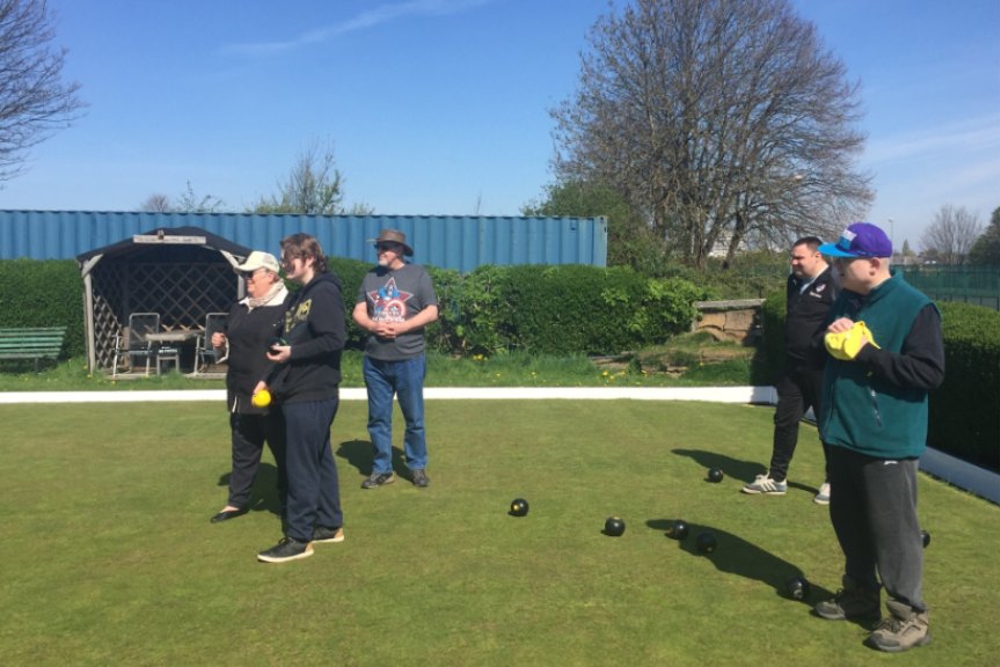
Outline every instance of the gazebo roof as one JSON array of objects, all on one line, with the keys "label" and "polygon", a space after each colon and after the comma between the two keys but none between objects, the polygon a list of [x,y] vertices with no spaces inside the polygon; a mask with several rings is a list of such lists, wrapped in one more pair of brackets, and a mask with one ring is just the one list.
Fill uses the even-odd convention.
[{"label": "gazebo roof", "polygon": [[194,246],[221,251],[242,259],[249,255],[251,249],[232,242],[227,239],[197,227],[186,226],[173,228],[160,228],[99,248],[77,255],[76,259],[82,267],[92,264],[91,260],[98,258],[110,258],[145,253],[152,249],[183,246]]}]

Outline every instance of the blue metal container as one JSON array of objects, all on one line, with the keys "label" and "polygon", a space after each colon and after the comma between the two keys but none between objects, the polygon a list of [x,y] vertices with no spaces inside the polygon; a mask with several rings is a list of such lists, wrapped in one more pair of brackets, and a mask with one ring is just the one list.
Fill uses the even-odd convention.
[{"label": "blue metal container", "polygon": [[188,226],[204,229],[245,247],[278,253],[281,238],[300,231],[316,236],[328,255],[373,262],[376,258],[370,242],[381,229],[391,228],[403,231],[414,250],[414,262],[467,273],[483,264],[582,264],[606,267],[607,249],[607,223],[605,218],[452,216],[376,216],[266,215],[231,213],[178,213],[74,211],[32,211],[0,210],[0,259],[72,259],[78,255],[155,229]]}]

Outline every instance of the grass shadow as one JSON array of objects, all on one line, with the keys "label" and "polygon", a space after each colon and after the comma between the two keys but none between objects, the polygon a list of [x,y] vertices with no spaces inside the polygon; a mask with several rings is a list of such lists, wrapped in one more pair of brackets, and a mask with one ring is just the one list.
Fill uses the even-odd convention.
[{"label": "grass shadow", "polygon": [[[276,515],[281,516],[281,505],[277,485],[278,476],[276,466],[266,462],[260,462],[251,492],[250,511],[268,511]],[[221,487],[228,487],[231,479],[231,471],[220,475],[217,485]]]},{"label": "grass shadow", "polygon": [[725,475],[746,482],[752,482],[756,475],[767,472],[767,467],[757,462],[737,459],[720,453],[705,450],[673,449],[672,453],[681,456],[687,456],[706,470],[710,468],[720,468]]},{"label": "grass shadow", "polygon": [[[811,606],[820,601],[834,597],[832,592],[813,583],[810,595],[800,601],[791,599],[786,592],[786,584],[791,577],[801,577],[805,575],[798,566],[782,559],[735,534],[707,525],[687,522],[689,531],[685,539],[675,540],[665,534],[665,539],[675,542],[678,548],[695,557],[707,558],[719,571],[762,582],[773,589],[780,596],[792,602],[799,602]],[[708,531],[715,535],[717,546],[711,553],[701,553],[697,546],[697,536]],[[645,524],[651,529],[665,532],[674,525],[675,519],[650,519]]]},{"label": "grass shadow", "polygon": [[[373,444],[367,440],[355,440],[341,442],[335,453],[337,457],[343,459],[365,477],[369,476],[373,470]],[[404,452],[395,446],[392,449],[392,465],[394,473],[398,476],[409,479],[410,474],[405,462]]]}]

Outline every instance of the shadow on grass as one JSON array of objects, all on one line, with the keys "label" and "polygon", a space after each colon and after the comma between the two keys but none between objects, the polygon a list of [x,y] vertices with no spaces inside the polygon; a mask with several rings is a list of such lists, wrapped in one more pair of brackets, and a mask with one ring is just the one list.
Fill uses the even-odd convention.
[{"label": "shadow on grass", "polygon": [[[251,492],[250,511],[267,511],[278,516],[281,514],[281,506],[277,486],[277,468],[271,463],[262,462],[259,466]],[[231,471],[219,476],[218,487],[228,487],[231,479]]]},{"label": "shadow on grass", "polygon": [[[664,539],[676,543],[677,547],[694,557],[706,558],[720,571],[759,581],[771,587],[777,595],[791,602],[800,602],[811,607],[818,602],[833,597],[832,592],[811,582],[812,586],[811,594],[803,600],[798,601],[791,599],[785,591],[789,578],[805,576],[800,568],[749,542],[737,535],[711,526],[687,522],[689,532],[683,540],[675,540],[666,535]],[[697,547],[697,537],[704,532],[713,532],[717,543],[713,552],[702,554]],[[649,528],[666,533],[677,519],[650,519],[645,523]]]},{"label": "shadow on grass", "polygon": [[[343,459],[366,478],[372,473],[373,457],[374,452],[372,442],[365,440],[351,440],[340,443],[335,453],[337,457]],[[409,469],[406,465],[403,451],[396,447],[392,448],[392,466],[395,474],[406,479],[410,479]]]},{"label": "shadow on grass", "polygon": [[725,475],[746,482],[752,482],[757,475],[768,472],[766,466],[760,463],[736,459],[716,452],[702,450],[674,449],[673,453],[680,456],[687,456],[705,469],[718,468],[722,470]]},{"label": "shadow on grass", "polygon": [[[673,449],[673,453],[680,456],[686,456],[705,468],[706,476],[709,468],[720,468],[724,474],[735,479],[749,483],[753,481],[758,474],[768,473],[768,468],[764,465],[759,463],[736,459],[719,453],[701,450]],[[789,487],[815,494],[819,492],[819,488],[793,481],[787,480]]]}]

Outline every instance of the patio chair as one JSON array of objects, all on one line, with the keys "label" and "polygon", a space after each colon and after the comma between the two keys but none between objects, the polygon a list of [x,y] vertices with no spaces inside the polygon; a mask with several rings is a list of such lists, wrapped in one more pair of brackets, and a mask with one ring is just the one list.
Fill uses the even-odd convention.
[{"label": "patio chair", "polygon": [[225,355],[211,345],[211,341],[213,334],[224,330],[228,313],[218,312],[206,314],[204,333],[197,339],[196,348],[195,370],[193,374],[197,374],[203,370],[207,370],[209,366],[219,363]]},{"label": "patio chair", "polygon": [[139,361],[145,361],[145,373],[148,377],[153,353],[145,336],[160,330],[160,317],[158,313],[145,313],[137,312],[130,314],[127,332],[116,336],[115,351],[112,376],[117,378],[120,360],[124,357],[128,356],[130,369],[135,369]]}]

